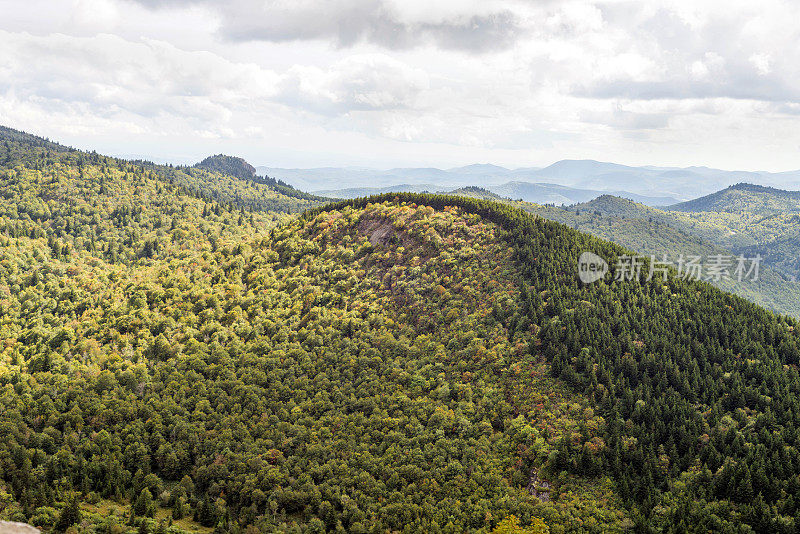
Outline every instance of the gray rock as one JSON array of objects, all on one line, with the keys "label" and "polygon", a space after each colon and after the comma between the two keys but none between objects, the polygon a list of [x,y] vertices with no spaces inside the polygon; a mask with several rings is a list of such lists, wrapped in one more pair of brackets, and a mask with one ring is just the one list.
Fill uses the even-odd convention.
[{"label": "gray rock", "polygon": [[537,469],[532,469],[529,482],[527,489],[531,495],[543,502],[550,502],[550,493],[551,487],[550,483],[546,480],[539,478]]},{"label": "gray rock", "polygon": [[3,521],[0,520],[0,534],[39,534],[40,530],[28,524],[15,522]]}]

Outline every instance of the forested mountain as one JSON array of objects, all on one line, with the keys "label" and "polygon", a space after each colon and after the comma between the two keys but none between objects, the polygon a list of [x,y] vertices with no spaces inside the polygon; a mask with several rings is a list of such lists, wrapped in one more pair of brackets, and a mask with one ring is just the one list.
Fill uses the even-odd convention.
[{"label": "forested mountain", "polygon": [[[400,193],[323,205],[285,196],[264,184],[210,171],[137,164],[72,150],[4,129],[0,174],[0,518],[34,523],[46,530],[88,532],[492,532],[794,532],[800,521],[800,455],[796,448],[800,423],[798,324],[705,283],[671,278],[616,280],[616,258],[632,252],[503,203],[467,197]],[[577,279],[577,259],[584,250],[603,256],[613,268],[607,278],[586,286]]]},{"label": "forested mountain", "polygon": [[210,156],[195,165],[196,168],[200,168],[226,175],[232,176],[244,179],[254,179],[256,176],[256,169],[242,158],[218,154],[219,155]]},{"label": "forested mountain", "polygon": [[678,204],[669,207],[669,210],[693,212],[745,212],[763,215],[774,214],[787,211],[792,212],[800,212],[800,191],[787,191],[764,186],[745,183],[740,183],[706,196]]},{"label": "forested mountain", "polygon": [[800,279],[800,191],[789,191],[746,184],[739,184],[713,195],[671,207],[674,213],[681,211],[697,225],[715,226],[726,231],[716,242],[735,251],[751,255],[760,254],[768,265],[792,280]]},{"label": "forested mountain", "polygon": [[[320,196],[298,190],[283,181],[267,176],[257,176],[255,168],[242,158],[219,154],[206,158],[192,167],[196,169],[208,170],[212,179],[218,179],[222,176],[229,178],[236,178],[247,181],[251,181],[261,185],[266,185],[269,189],[288,197],[315,202],[329,200]],[[260,206],[260,209],[275,209],[275,206]],[[237,204],[241,204],[241,198],[236,198]]]},{"label": "forested mountain", "polygon": [[[734,242],[731,237],[733,230],[716,222],[719,218],[710,212],[702,214],[703,219],[694,219],[694,215],[657,209],[622,198],[605,195],[590,202],[569,207],[545,206],[526,203],[511,203],[525,210],[619,244],[644,255],[666,256],[673,262],[681,255],[688,257],[694,255],[706,259],[719,255],[735,258],[741,253],[750,259],[760,252],[763,256],[757,280],[749,279],[740,282],[734,278],[711,281],[714,285],[778,312],[800,317],[800,284],[776,265],[774,256],[752,248],[753,238],[744,233],[759,228],[742,225],[742,232]],[[800,254],[800,244],[792,241],[790,229],[786,228],[790,235],[782,239],[788,251],[793,250],[795,255]]]},{"label": "forested mountain", "polygon": [[[549,376],[544,362],[527,354],[529,340],[512,337],[506,324],[519,305],[516,268],[498,226],[464,210],[382,204],[369,209],[331,209],[275,228],[280,213],[220,204],[183,185],[200,171],[151,168],[53,146],[38,146],[34,138],[25,164],[15,158],[3,170],[5,235],[3,239],[2,360],[0,364],[2,516],[57,531],[78,520],[84,530],[164,529],[187,530],[204,526],[236,531],[252,526],[262,531],[345,529],[352,532],[407,528],[429,531],[489,530],[511,512],[528,524],[538,516],[555,525],[584,521],[603,529],[625,523],[625,512],[608,479],[546,472],[541,480],[531,474],[568,435],[597,448],[602,421],[583,399]],[[252,184],[214,173],[195,185],[199,191],[220,182],[233,192],[249,191]],[[542,504],[530,491],[548,495],[547,483],[557,484],[564,496]],[[296,202],[272,193],[292,211]],[[12,155],[21,149],[9,140]]]},{"label": "forested mountain", "polygon": [[446,194],[450,195],[463,196],[479,199],[501,201],[505,201],[506,199],[484,188],[476,186],[468,186],[451,191]]},{"label": "forested mountain", "polygon": [[762,255],[765,264],[793,282],[800,277],[800,197],[800,191],[786,191],[747,184],[739,184],[713,195],[673,207],[663,213],[674,227],[725,248],[736,254]]}]

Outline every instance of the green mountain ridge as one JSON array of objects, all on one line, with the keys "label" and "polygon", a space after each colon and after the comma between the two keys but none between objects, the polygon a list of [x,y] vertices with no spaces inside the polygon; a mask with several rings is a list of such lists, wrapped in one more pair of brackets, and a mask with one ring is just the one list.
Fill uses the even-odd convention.
[{"label": "green mountain ridge", "polygon": [[696,199],[670,206],[669,210],[690,212],[719,211],[732,212],[745,211],[763,214],[769,214],[784,211],[800,211],[800,191],[788,191],[770,187],[745,183],[739,183],[717,192]]},{"label": "green mountain ridge", "polygon": [[[685,213],[661,210],[609,195],[600,197],[587,203],[565,208],[524,204],[518,204],[523,209],[622,245],[641,254],[661,258],[666,255],[669,261],[676,262],[679,256],[699,256],[705,259],[718,255],[730,257],[732,264],[739,254],[751,259],[760,253],[762,257],[758,280],[747,279],[740,282],[735,279],[715,281],[715,285],[726,291],[732,292],[777,312],[800,317],[800,286],[781,265],[782,256],[768,254],[764,249],[754,245],[755,239],[737,233],[739,239],[733,240],[731,227],[718,224],[712,213],[703,213],[703,219],[695,219]],[[788,252],[795,244],[790,237],[783,239]],[[742,231],[748,231],[743,224]],[[733,273],[734,264],[729,271]]]},{"label": "green mountain ridge", "polygon": [[476,186],[467,186],[445,193],[449,195],[464,196],[479,199],[487,200],[504,201],[503,197],[484,188]]},{"label": "green mountain ridge", "polygon": [[[340,532],[499,532],[517,522],[533,532],[793,532],[799,521],[800,354],[797,323],[705,283],[680,279],[615,281],[616,259],[633,251],[500,202],[462,196],[398,193],[326,204],[284,195],[267,184],[206,170],[141,164],[65,149],[13,132],[5,136],[0,162],[0,436],[0,518],[28,522],[47,530],[99,531]],[[577,277],[578,256],[588,250],[607,259],[612,271],[606,279],[584,285]]]},{"label": "green mountain ridge", "polygon": [[254,179],[256,175],[256,169],[245,160],[243,158],[218,154],[219,155],[210,156],[195,165],[194,167],[203,169],[244,179]]}]

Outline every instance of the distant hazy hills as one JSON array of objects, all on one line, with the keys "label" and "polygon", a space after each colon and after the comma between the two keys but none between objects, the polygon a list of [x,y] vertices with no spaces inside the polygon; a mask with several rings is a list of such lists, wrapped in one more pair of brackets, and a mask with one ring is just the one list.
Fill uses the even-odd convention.
[{"label": "distant hazy hills", "polygon": [[562,160],[544,168],[523,168],[511,169],[489,164],[477,164],[444,170],[435,168],[400,168],[380,170],[357,167],[335,168],[293,169],[257,167],[257,172],[282,180],[298,188],[329,197],[350,198],[384,192],[407,191],[446,191],[468,186],[480,186],[502,196],[538,203],[570,204],[585,202],[605,193],[627,198],[652,206],[670,205],[712,193],[734,184],[745,182],[788,189],[800,189],[800,170],[780,173],[730,171],[700,167],[635,167],[591,160]]},{"label": "distant hazy hills", "polygon": [[676,202],[677,196],[653,196],[634,193],[629,191],[621,190],[582,189],[549,183],[534,183],[519,181],[512,181],[498,186],[488,186],[490,190],[501,196],[516,199],[520,199],[530,202],[560,204],[571,204],[589,201],[604,194],[611,194],[636,201],[647,205],[656,206],[668,205]]},{"label": "distant hazy hills", "polygon": [[720,191],[689,201],[678,204],[670,207],[671,210],[690,212],[712,211],[734,213],[744,211],[766,215],[771,214],[800,211],[800,191],[788,191],[757,185],[743,183],[734,185]]},{"label": "distant hazy hills", "polygon": [[340,199],[351,199],[385,193],[402,192],[413,192],[417,193],[426,192],[433,192],[439,190],[439,187],[431,184],[412,185],[404,183],[392,186],[380,187],[358,187],[327,190],[318,190],[313,193],[325,197]]}]

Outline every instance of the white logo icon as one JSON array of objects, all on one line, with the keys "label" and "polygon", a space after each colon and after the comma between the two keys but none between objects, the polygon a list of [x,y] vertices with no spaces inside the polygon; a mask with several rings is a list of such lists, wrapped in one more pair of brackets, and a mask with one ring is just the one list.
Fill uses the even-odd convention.
[{"label": "white logo icon", "polygon": [[580,280],[585,284],[589,284],[601,279],[605,276],[609,269],[607,262],[601,257],[589,251],[582,253],[578,261],[578,272]]}]

